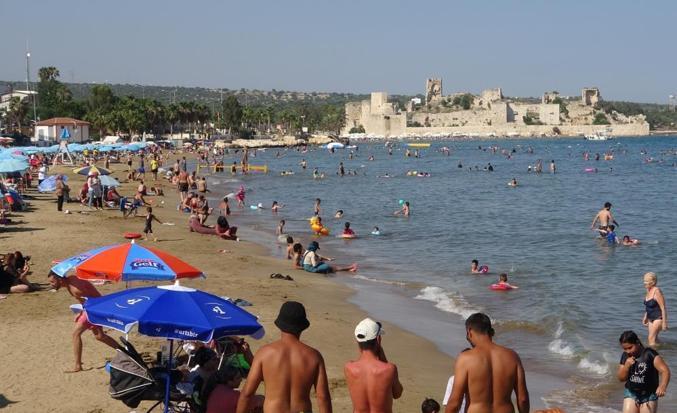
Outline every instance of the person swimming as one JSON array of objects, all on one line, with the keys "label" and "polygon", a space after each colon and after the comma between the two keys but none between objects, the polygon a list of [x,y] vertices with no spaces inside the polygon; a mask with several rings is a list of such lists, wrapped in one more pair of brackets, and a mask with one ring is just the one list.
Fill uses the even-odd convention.
[{"label": "person swimming", "polygon": [[471,262],[471,273],[477,273],[475,274],[482,273],[487,273],[489,269],[487,265],[480,266],[478,260],[474,258]]},{"label": "person swimming", "polygon": [[517,181],[514,177],[508,184],[508,186],[512,187],[516,187],[518,186],[518,182]]},{"label": "person swimming", "polygon": [[342,235],[344,237],[356,237],[356,233],[350,228],[350,222],[345,222],[344,227],[344,229]]},{"label": "person swimming", "polygon": [[334,216],[334,218],[339,219],[343,217],[344,211],[342,209],[338,209],[340,210],[337,210]]},{"label": "person swimming", "polygon": [[622,245],[627,246],[632,246],[640,244],[640,241],[637,239],[631,238],[630,236],[626,235],[624,237],[623,236]]},{"label": "person swimming", "polygon": [[380,235],[380,231],[378,226],[374,226],[373,231],[372,229],[371,235]]},{"label": "person swimming", "polygon": [[520,287],[510,284],[508,281],[508,277],[506,273],[502,273],[499,275],[499,279],[497,283],[492,285],[492,289],[517,289]]}]

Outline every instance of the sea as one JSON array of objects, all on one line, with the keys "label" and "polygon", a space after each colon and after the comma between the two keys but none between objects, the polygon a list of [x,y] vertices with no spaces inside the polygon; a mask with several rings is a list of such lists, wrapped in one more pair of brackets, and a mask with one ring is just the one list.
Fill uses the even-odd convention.
[{"label": "sea", "polygon": [[[533,407],[559,406],[568,412],[620,412],[623,386],[615,377],[622,351],[617,340],[624,330],[635,330],[644,341],[648,330],[642,325],[644,293],[642,277],[648,270],[656,273],[669,310],[676,301],[677,221],[677,136],[660,137],[631,137],[591,142],[581,138],[468,140],[464,139],[434,140],[429,148],[410,149],[405,141],[356,142],[355,147],[330,151],[319,147],[257,150],[250,157],[251,165],[267,165],[270,172],[232,176],[229,172],[207,175],[214,207],[225,194],[236,192],[241,184],[246,188],[245,208],[238,210],[233,199],[230,225],[238,225],[241,238],[265,244],[275,256],[284,256],[284,247],[273,233],[280,219],[286,220],[286,232],[303,245],[318,240],[323,254],[335,258],[338,264],[359,263],[358,274],[341,272],[332,277],[356,290],[351,301],[373,316],[429,339],[452,357],[467,347],[463,320],[478,310],[490,316],[496,328],[495,341],[516,350],[524,363]],[[637,246],[611,245],[590,228],[593,218],[606,202],[611,202],[619,238],[628,235],[641,241]],[[677,365],[677,336],[670,330],[661,333],[658,351],[673,368]],[[331,229],[329,236],[315,237],[308,226],[316,197],[321,199],[323,223]],[[677,391],[671,390],[659,403],[661,411],[677,411]],[[517,290],[497,291],[488,288],[505,272]],[[349,241],[338,237],[347,221],[360,237]],[[472,274],[469,269],[473,258],[490,268],[488,274]],[[393,215],[406,200],[411,205],[411,217]],[[443,396],[446,383],[431,384],[431,395]],[[227,166],[241,156],[232,152],[223,158]],[[269,209],[274,200],[284,206],[276,215]],[[340,161],[348,174],[337,175]],[[532,171],[540,159],[543,173]],[[312,179],[315,167],[324,179]],[[333,218],[338,209],[345,211],[341,219]],[[370,235],[376,225],[381,235]],[[517,187],[507,185],[514,177]]]}]

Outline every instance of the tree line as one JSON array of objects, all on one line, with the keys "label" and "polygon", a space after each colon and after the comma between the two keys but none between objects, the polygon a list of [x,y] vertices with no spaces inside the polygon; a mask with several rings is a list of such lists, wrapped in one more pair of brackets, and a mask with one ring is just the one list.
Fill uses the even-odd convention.
[{"label": "tree line", "polygon": [[[344,103],[325,103],[294,101],[263,104],[242,105],[235,95],[227,95],[221,104],[214,105],[188,100],[168,104],[152,98],[141,98],[130,95],[117,96],[109,85],[96,85],[91,87],[89,95],[81,99],[75,99],[68,86],[59,80],[60,74],[56,67],[39,68],[36,101],[38,119],[47,119],[55,117],[68,117],[86,120],[92,124],[91,131],[92,135],[101,137],[111,134],[136,135],[147,133],[158,135],[165,133],[187,132],[208,135],[224,132],[235,136],[248,137],[264,134],[296,134],[306,130],[311,133],[318,131],[338,134],[345,123]],[[32,123],[32,101],[15,97],[10,103],[8,110],[3,113],[3,124],[8,131],[20,131]]]}]

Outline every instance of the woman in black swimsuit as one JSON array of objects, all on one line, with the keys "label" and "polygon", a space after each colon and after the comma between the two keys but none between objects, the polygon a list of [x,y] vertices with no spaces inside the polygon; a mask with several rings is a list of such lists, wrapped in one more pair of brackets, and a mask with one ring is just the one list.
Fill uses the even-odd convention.
[{"label": "woman in black swimsuit", "polygon": [[657,286],[657,278],[654,272],[649,272],[644,275],[644,287],[647,289],[644,302],[645,308],[645,314],[643,320],[643,324],[648,327],[648,346],[652,347],[656,345],[658,335],[661,330],[668,330],[667,312],[664,297],[661,291]]}]

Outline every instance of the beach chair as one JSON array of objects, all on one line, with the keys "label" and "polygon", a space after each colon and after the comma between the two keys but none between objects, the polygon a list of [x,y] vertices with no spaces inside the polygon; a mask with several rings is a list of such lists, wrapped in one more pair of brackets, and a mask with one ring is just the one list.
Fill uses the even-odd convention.
[{"label": "beach chair", "polygon": [[[109,393],[113,399],[119,400],[132,409],[138,407],[141,401],[158,401],[146,412],[150,412],[164,401],[167,369],[161,367],[149,368],[137,351],[124,337],[120,337],[121,346],[116,350],[116,355],[110,363],[110,372]],[[170,401],[176,403],[172,408],[172,412],[190,411],[187,403],[184,410],[177,404],[188,401],[188,398],[176,389],[176,385],[183,375],[177,370],[168,371],[171,376]]]}]

